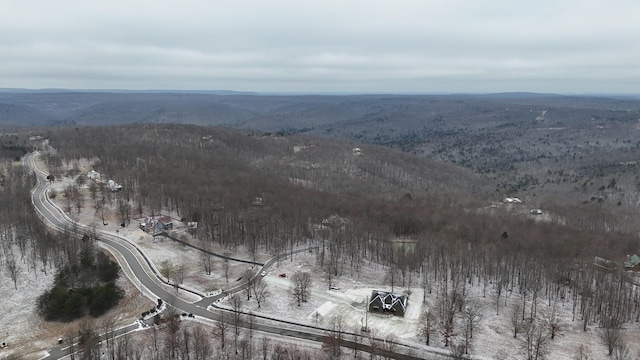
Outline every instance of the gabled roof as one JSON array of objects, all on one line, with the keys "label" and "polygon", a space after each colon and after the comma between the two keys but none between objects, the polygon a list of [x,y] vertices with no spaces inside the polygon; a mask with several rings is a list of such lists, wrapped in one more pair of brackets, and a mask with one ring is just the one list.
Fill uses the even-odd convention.
[{"label": "gabled roof", "polygon": [[406,310],[407,302],[407,296],[403,294],[396,294],[377,290],[373,290],[369,303],[369,307],[374,306],[379,306],[381,310],[394,311],[403,313],[403,315]]},{"label": "gabled roof", "polygon": [[162,216],[158,218],[157,221],[158,222],[164,225],[171,224],[172,222],[171,217],[169,216]]}]

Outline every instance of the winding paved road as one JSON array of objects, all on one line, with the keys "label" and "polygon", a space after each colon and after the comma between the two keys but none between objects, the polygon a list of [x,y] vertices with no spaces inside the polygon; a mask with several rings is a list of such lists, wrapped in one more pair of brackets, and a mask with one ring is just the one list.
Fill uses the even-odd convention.
[{"label": "winding paved road", "polygon": [[[131,272],[124,271],[129,276],[135,276],[131,281],[144,287],[143,292],[161,299],[165,301],[169,300],[179,313],[185,312],[201,318],[216,321],[221,321],[223,308],[215,312],[207,310],[208,305],[213,304],[217,300],[231,293],[241,291],[245,286],[240,285],[215,296],[206,298],[194,303],[190,303],[175,296],[172,289],[160,283],[157,274],[150,275],[149,270],[155,271],[154,268],[140,262],[140,254],[136,254],[132,244],[125,238],[103,231],[98,231],[97,239],[106,245],[126,262]],[[56,230],[75,230],[79,235],[84,233],[86,226],[73,222],[61,209],[51,202],[47,195],[49,184],[46,173],[38,168],[35,159],[37,152],[26,155],[23,161],[25,165],[34,171],[37,176],[37,184],[32,193],[31,199],[34,207],[45,223]],[[326,337],[327,331],[321,328],[297,323],[290,321],[284,321],[253,314],[244,314],[239,324],[243,327],[258,331],[307,340],[322,342]],[[351,341],[342,340],[342,346],[352,348],[356,346],[363,351],[379,353],[383,350],[363,344],[364,339],[358,334],[348,334],[351,339],[355,335],[360,338],[357,344]],[[68,351],[57,347],[48,350],[49,354],[45,359],[59,359],[68,355]],[[424,357],[419,357],[397,353],[385,354],[391,358],[407,360],[427,359]],[[139,324],[134,324],[117,330],[116,334],[120,335],[139,328]],[[260,319],[268,319],[272,322],[279,321],[281,326],[270,325],[256,322]],[[265,263],[264,269],[274,263],[277,259],[273,258]],[[245,321],[249,316],[253,316],[255,321]],[[414,352],[419,349],[404,349]],[[226,319],[232,319],[227,314]],[[259,276],[260,270],[255,275]]]}]

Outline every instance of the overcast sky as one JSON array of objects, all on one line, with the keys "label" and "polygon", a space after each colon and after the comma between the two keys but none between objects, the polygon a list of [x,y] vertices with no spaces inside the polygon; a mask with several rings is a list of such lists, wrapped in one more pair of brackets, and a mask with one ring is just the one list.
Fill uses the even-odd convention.
[{"label": "overcast sky", "polygon": [[248,0],[244,1],[186,0],[177,1],[109,0],[2,0],[0,6],[0,87],[28,88],[229,90],[271,92],[438,93],[525,91],[563,93],[640,93],[640,0],[437,0],[366,0],[316,1]]}]

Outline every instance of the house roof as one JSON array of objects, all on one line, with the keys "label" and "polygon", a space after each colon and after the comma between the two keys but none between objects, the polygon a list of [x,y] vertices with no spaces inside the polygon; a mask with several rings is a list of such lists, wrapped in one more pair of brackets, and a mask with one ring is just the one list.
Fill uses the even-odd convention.
[{"label": "house roof", "polygon": [[169,216],[162,216],[158,218],[157,221],[158,222],[165,225],[168,224],[172,223],[171,217]]},{"label": "house roof", "polygon": [[384,310],[400,310],[403,314],[406,310],[407,300],[407,296],[403,294],[396,294],[388,292],[376,290],[373,290],[371,296],[369,303],[369,306],[374,305],[378,305]]},{"label": "house roof", "polygon": [[617,267],[615,263],[609,260],[599,257],[596,256],[594,259],[594,265],[608,270],[615,270]]},{"label": "house roof", "polygon": [[635,254],[633,255],[628,257],[624,264],[626,268],[627,267],[633,267],[639,264],[640,264],[640,256],[639,256]]}]

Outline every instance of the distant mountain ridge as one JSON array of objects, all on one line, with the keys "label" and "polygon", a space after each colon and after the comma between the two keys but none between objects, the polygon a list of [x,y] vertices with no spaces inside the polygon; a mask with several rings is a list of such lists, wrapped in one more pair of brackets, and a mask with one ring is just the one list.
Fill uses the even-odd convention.
[{"label": "distant mountain ridge", "polygon": [[547,94],[515,93],[476,95],[314,95],[281,96],[227,91],[139,91],[117,90],[106,92],[101,90],[81,91],[58,89],[40,90],[0,89],[0,126],[38,126],[79,125],[86,126],[138,123],[175,123],[249,128],[267,131],[285,131],[312,133],[316,135],[331,136],[327,128],[339,128],[347,124],[361,124],[364,130],[375,128],[381,123],[391,123],[401,131],[413,128],[416,122],[423,124],[431,121],[437,114],[448,118],[452,114],[464,118],[476,117],[479,113],[498,113],[506,107],[516,104],[541,108],[551,105],[566,108],[585,107],[640,110],[640,102],[630,99],[576,97]]}]

